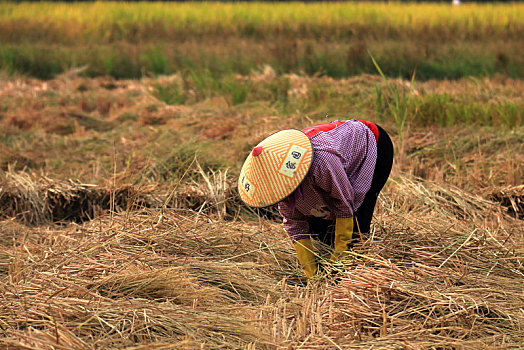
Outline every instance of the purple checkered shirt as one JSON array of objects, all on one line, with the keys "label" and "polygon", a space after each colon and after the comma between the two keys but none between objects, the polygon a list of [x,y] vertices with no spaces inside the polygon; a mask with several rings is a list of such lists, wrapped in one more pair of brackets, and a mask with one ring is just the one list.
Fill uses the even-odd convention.
[{"label": "purple checkered shirt", "polygon": [[311,137],[313,149],[313,160],[308,173],[297,190],[278,204],[278,209],[283,218],[284,227],[293,242],[305,238],[310,238],[307,218],[313,216],[334,220],[338,217],[343,218],[352,217],[354,213],[362,203],[367,192],[370,188],[377,158],[377,145],[375,137],[371,130],[364,124],[356,120],[351,120],[327,132],[321,132]]}]

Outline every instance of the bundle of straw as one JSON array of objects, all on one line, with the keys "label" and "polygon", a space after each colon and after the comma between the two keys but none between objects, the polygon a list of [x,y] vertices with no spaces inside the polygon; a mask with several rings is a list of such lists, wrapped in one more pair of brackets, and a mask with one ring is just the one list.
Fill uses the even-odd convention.
[{"label": "bundle of straw", "polygon": [[152,188],[138,188],[128,185],[121,186],[117,188],[105,188],[90,184],[84,184],[74,180],[62,181],[53,180],[46,177],[20,172],[9,171],[2,174],[4,178],[0,178],[0,216],[5,218],[15,217],[21,221],[34,225],[51,222],[70,221],[80,222],[90,220],[99,215],[108,211],[117,211],[128,210],[132,208],[158,206],[162,204],[151,192]]},{"label": "bundle of straw", "polygon": [[490,196],[490,198],[501,203],[503,206],[507,207],[509,212],[514,214],[518,218],[524,218],[524,184],[519,186],[509,186],[493,190]]}]

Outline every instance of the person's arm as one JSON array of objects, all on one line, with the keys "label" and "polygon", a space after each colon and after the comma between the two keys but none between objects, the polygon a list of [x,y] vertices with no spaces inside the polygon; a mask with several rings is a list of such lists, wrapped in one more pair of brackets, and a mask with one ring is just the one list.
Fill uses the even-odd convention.
[{"label": "person's arm", "polygon": [[291,240],[293,243],[299,261],[308,280],[312,279],[316,274],[318,270],[318,266],[309,233],[309,226],[306,216],[296,210],[292,210],[286,201],[283,201],[278,204],[279,211],[283,218],[284,227]]},{"label": "person's arm", "polygon": [[286,200],[282,200],[284,201],[279,202],[278,207],[279,213],[282,215],[284,228],[289,236],[293,243],[298,240],[308,238],[310,238],[309,231],[309,225],[306,216],[301,213],[297,210],[292,210],[290,206]]}]

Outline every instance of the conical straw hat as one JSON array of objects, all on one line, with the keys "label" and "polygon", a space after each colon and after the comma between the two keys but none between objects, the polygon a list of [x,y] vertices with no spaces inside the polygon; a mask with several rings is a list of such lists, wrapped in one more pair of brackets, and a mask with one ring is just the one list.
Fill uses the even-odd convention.
[{"label": "conical straw hat", "polygon": [[277,132],[260,142],[249,154],[242,167],[238,182],[238,189],[242,200],[251,207],[265,207],[279,202],[293,192],[299,185],[306,175],[311,165],[313,155],[313,151],[310,139],[301,130],[291,129]]}]

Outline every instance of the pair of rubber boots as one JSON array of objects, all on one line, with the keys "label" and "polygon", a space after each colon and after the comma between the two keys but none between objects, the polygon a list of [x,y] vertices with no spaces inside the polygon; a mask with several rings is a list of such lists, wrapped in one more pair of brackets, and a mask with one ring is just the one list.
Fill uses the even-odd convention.
[{"label": "pair of rubber boots", "polygon": [[[353,218],[338,218],[337,217],[335,227],[334,251],[330,258],[330,262],[335,262],[340,258],[347,254],[348,249],[352,241],[353,233]],[[296,251],[298,259],[308,280],[310,280],[318,273],[318,266],[313,248],[311,239],[300,239],[293,244]]]}]

